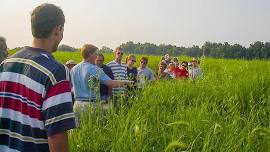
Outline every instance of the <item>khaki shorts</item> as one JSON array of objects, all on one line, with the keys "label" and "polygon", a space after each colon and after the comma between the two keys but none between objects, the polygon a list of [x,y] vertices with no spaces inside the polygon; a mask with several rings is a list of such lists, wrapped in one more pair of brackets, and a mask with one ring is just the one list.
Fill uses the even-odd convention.
[{"label": "khaki shorts", "polygon": [[112,103],[110,102],[102,102],[98,104],[98,103],[93,102],[89,102],[75,101],[73,106],[73,110],[75,114],[75,119],[76,125],[78,128],[81,122],[82,116],[82,115],[84,112],[86,116],[93,113],[99,104],[101,106],[99,107],[102,112],[106,112],[104,111],[108,110],[112,108]]},{"label": "khaki shorts", "polygon": [[89,102],[75,101],[73,106],[73,110],[75,114],[75,118],[76,126],[79,127],[81,122],[83,112],[84,113],[86,114],[86,116],[90,113],[88,112],[92,113],[89,111],[93,111],[92,110],[95,105],[95,103],[93,102]]}]

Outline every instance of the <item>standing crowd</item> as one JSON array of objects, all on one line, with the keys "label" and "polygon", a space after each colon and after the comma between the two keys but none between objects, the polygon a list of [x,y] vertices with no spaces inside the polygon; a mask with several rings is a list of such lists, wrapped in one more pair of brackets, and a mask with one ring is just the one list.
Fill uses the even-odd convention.
[{"label": "standing crowd", "polygon": [[179,62],[178,58],[173,58],[173,60],[172,61],[168,54],[165,55],[165,56],[161,58],[161,60],[159,64],[158,77],[160,79],[181,79],[185,80],[190,79],[193,81],[195,81],[195,79],[201,78],[203,74],[200,66],[200,62],[198,59],[194,58],[189,62],[185,61],[182,61],[180,65]]},{"label": "standing crowd", "polygon": [[57,49],[63,37],[65,18],[62,10],[58,7],[52,4],[45,3],[35,8],[31,14],[31,30],[33,37],[32,47],[28,46],[8,57],[6,41],[4,37],[0,37],[0,137],[0,151],[4,152],[23,151],[27,152],[32,151],[50,151],[54,152],[68,151],[68,138],[67,131],[74,128],[79,125],[82,112],[86,111],[90,107],[95,107],[98,103],[105,104],[111,101],[116,110],[120,107],[121,102],[127,105],[127,99],[132,98],[136,90],[142,90],[144,85],[157,79],[196,79],[202,77],[202,71],[199,65],[199,61],[194,58],[190,63],[185,61],[180,64],[177,58],[170,59],[167,53],[160,62],[157,76],[148,66],[148,57],[141,57],[139,68],[133,67],[137,60],[135,55],[128,55],[124,63],[122,62],[124,53],[121,47],[117,47],[114,51],[114,60],[104,64],[104,56],[98,52],[98,48],[94,45],[88,44],[83,45],[80,51],[83,60],[77,64],[72,60],[67,61],[65,66],[56,61],[52,55]]}]

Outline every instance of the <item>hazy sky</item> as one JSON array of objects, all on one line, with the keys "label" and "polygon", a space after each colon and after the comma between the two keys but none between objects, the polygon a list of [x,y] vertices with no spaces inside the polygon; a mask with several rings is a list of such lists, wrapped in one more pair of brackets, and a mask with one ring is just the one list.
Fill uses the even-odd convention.
[{"label": "hazy sky", "polygon": [[131,40],[135,42],[149,42],[159,44],[171,44],[179,46],[192,46],[193,44],[201,46],[206,41],[237,43],[248,47],[250,43],[258,40],[263,41],[270,41],[270,0],[50,0],[46,1],[38,0],[1,0],[0,7],[0,35],[6,37],[9,48],[20,46],[31,45],[32,39],[30,28],[30,12],[38,5],[45,2],[53,3],[59,6],[63,9],[66,19],[64,38],[61,43],[79,47],[85,43],[91,43],[100,47],[104,45],[113,48],[123,43]]}]

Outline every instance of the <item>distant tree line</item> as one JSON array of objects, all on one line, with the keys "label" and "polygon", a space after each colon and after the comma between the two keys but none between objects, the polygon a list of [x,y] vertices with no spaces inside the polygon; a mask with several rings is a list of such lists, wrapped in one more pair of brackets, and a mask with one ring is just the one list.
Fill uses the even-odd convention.
[{"label": "distant tree line", "polygon": [[63,44],[59,46],[58,45],[58,50],[59,50],[67,52],[73,52],[78,51],[78,49],[64,44]]},{"label": "distant tree line", "polygon": [[119,45],[121,46],[126,53],[137,54],[161,55],[167,53],[173,56],[178,56],[183,55],[193,57],[205,56],[209,57],[218,58],[227,58],[250,59],[265,59],[270,58],[270,42],[265,42],[265,43],[258,41],[253,43],[247,48],[238,44],[234,44],[232,45],[226,42],[225,43],[205,42],[202,47],[196,46],[195,45],[191,47],[180,47],[173,45],[166,45],[162,44],[158,45],[151,43],[135,43],[131,41]]},{"label": "distant tree line", "polygon": [[[66,52],[73,52],[78,51],[81,49],[73,47],[72,47],[68,45],[62,44],[64,45],[60,45],[58,48],[58,50]],[[105,53],[111,53],[114,51],[110,48],[105,46],[102,46],[100,50],[100,52]]]},{"label": "distant tree line", "polygon": [[[205,42],[202,47],[197,46],[195,45],[191,47],[180,47],[173,45],[168,45],[162,44],[158,45],[151,43],[135,43],[131,41],[126,42],[120,45],[125,53],[134,54],[160,55],[163,55],[167,53],[173,56],[178,56],[182,55],[186,56],[195,57],[205,56],[215,58],[226,58],[249,59],[270,59],[270,42],[265,42],[257,41],[253,43],[247,48],[238,44],[234,44],[232,45],[226,42],[224,43],[209,42]],[[65,45],[59,45],[58,50],[71,52],[73,51],[77,51],[80,49]],[[104,52],[110,53],[113,51],[110,47],[103,46],[99,51]],[[13,49],[16,51],[22,48],[18,47]]]}]

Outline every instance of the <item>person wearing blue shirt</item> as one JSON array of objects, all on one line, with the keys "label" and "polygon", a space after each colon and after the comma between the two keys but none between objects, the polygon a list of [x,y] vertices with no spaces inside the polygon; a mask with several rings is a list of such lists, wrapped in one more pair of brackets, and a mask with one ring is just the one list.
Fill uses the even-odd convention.
[{"label": "person wearing blue shirt", "polygon": [[89,104],[92,104],[92,107],[94,107],[95,103],[100,96],[99,95],[99,84],[101,83],[112,88],[126,85],[132,83],[132,81],[124,80],[113,80],[104,73],[102,69],[95,65],[95,61],[97,57],[97,52],[98,48],[96,46],[89,44],[85,44],[81,49],[81,54],[83,58],[83,61],[79,63],[71,69],[71,79],[73,87],[74,93],[75,102],[73,108],[74,109],[77,123],[77,126],[80,120],[80,114],[86,109],[84,108],[88,108]]}]

